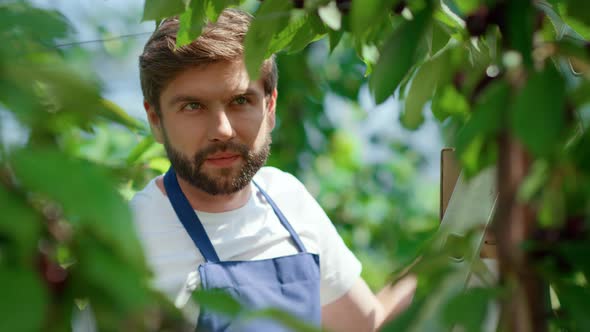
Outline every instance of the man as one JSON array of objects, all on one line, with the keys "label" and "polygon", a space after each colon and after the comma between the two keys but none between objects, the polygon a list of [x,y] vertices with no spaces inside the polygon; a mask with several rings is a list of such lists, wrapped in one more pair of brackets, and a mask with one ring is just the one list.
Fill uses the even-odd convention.
[{"label": "man", "polygon": [[263,167],[268,157],[275,118],[277,71],[273,56],[261,66],[261,80],[250,81],[243,62],[243,42],[251,17],[242,11],[228,9],[223,12],[216,23],[204,27],[201,37],[189,45],[175,50],[175,38],[179,25],[176,19],[165,20],[148,41],[140,58],[140,72],[147,116],[156,140],[164,145],[172,166],[168,173],[151,181],[132,201],[136,217],[136,224],[149,263],[155,274],[155,285],[176,302],[202,330],[282,330],[278,324],[267,321],[245,322],[231,321],[220,315],[191,309],[190,293],[197,288],[222,288],[250,308],[277,307],[313,324],[319,324],[332,331],[373,331],[408,305],[416,282],[408,279],[404,284],[386,288],[375,297],[360,276],[361,264],[345,245],[325,213],[297,179],[275,168]]}]

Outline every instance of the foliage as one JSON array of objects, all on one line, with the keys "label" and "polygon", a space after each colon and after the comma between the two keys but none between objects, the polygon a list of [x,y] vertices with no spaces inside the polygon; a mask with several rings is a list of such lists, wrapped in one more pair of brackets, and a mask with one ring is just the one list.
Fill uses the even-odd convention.
[{"label": "foliage", "polygon": [[83,157],[79,150],[82,146],[76,137],[90,136],[107,123],[115,123],[128,130],[142,130],[142,125],[119,108],[101,96],[101,85],[96,77],[80,71],[68,61],[63,51],[52,46],[72,32],[67,20],[59,12],[38,9],[22,2],[0,4],[0,30],[4,41],[0,47],[0,99],[3,121],[17,121],[20,131],[26,133],[24,139],[9,143],[3,138],[0,153],[0,201],[4,214],[0,221],[0,277],[7,292],[1,302],[0,329],[7,331],[69,330],[76,303],[91,302],[101,330],[119,330],[123,321],[130,327],[146,328],[148,324],[139,313],[157,310],[155,317],[161,316],[160,311],[173,320],[180,321],[174,310],[162,304],[161,295],[150,290],[147,267],[132,224],[128,206],[118,189],[126,178],[124,173],[103,159],[93,161]]},{"label": "foliage", "polygon": [[[256,77],[262,60],[279,51],[281,110],[273,140],[275,151],[268,162],[298,175],[318,198],[347,241],[369,268],[365,275],[375,287],[382,281],[384,268],[397,273],[410,265],[420,280],[413,306],[384,330],[434,331],[458,324],[469,330],[478,330],[489,299],[507,298],[509,289],[490,286],[462,293],[466,268],[448,265],[448,255],[472,245],[472,232],[452,246],[440,247],[445,233],[433,234],[437,218],[417,202],[416,179],[423,158],[401,142],[384,140],[394,156],[390,162],[364,163],[357,137],[329,120],[322,108],[328,94],[338,95],[357,107],[360,89],[367,84],[378,104],[394,97],[404,106],[400,122],[412,130],[423,123],[428,106],[446,129],[467,175],[474,176],[504,155],[497,138],[505,135],[519,140],[530,154],[531,169],[517,196],[535,213],[536,231],[523,246],[534,259],[533,273],[539,274],[556,295],[549,324],[553,329],[588,330],[588,229],[590,160],[587,147],[590,62],[586,38],[590,38],[590,20],[583,4],[572,1],[429,0],[297,1],[265,0],[254,13],[255,19],[246,39],[246,61],[250,76]],[[0,221],[0,279],[8,290],[0,303],[0,330],[65,330],[70,323],[74,305],[90,301],[101,330],[134,330],[179,329],[182,323],[176,310],[149,287],[149,277],[124,198],[168,166],[161,149],[155,145],[146,128],[102,96],[102,84],[90,73],[83,73],[68,61],[69,52],[51,46],[71,33],[67,20],[59,12],[35,8],[20,0],[0,4],[0,34],[5,38],[0,48],[0,118],[17,120],[25,140],[0,145],[0,200],[5,215]],[[170,1],[146,0],[143,20],[157,20],[180,14],[179,46],[197,38],[205,19],[214,21],[224,7],[243,4],[237,0]],[[196,300],[222,311],[233,310],[231,301],[213,300],[205,294]],[[297,324],[277,312],[251,314],[278,317],[286,324]],[[332,54],[327,61],[314,61],[319,49]]]},{"label": "foliage", "polygon": [[[148,274],[133,230],[125,201],[151,178],[165,171],[169,165],[161,147],[155,144],[146,126],[130,117],[117,106],[103,98],[103,86],[93,74],[81,69],[93,55],[80,47],[59,48],[51,46],[68,39],[71,32],[67,19],[57,12],[38,9],[22,3],[2,4],[3,31],[8,41],[2,49],[1,111],[4,123],[15,123],[22,136],[16,141],[2,136],[2,206],[7,213],[1,224],[1,276],[12,292],[5,297],[2,321],[2,330],[67,330],[74,313],[90,304],[101,330],[118,330],[127,327],[142,330],[182,328],[183,322],[166,301],[148,288]],[[382,145],[391,145],[403,162],[371,165],[360,161],[354,136],[340,130],[325,117],[322,103],[328,90],[345,98],[356,106],[360,87],[366,83],[359,68],[361,64],[350,46],[332,50],[337,63],[313,63],[310,49],[304,51],[305,57],[284,54],[279,61],[281,76],[280,118],[274,140],[275,150],[269,163],[296,174],[308,182],[339,226],[348,242],[365,262],[364,276],[375,287],[382,285],[386,275],[381,262],[392,254],[396,269],[403,265],[404,251],[416,243],[437,223],[431,212],[424,212],[415,204],[406,204],[414,195],[411,181],[423,160],[402,143],[383,140]],[[425,226],[409,232],[393,232],[386,220],[418,220]],[[305,33],[288,41],[272,40],[274,47],[304,47],[308,41]],[[300,325],[287,316],[271,311],[250,314],[254,316],[277,317],[286,324]],[[357,192],[348,190],[350,178],[366,187]],[[334,205],[334,197],[347,189],[352,195]],[[324,172],[338,172],[331,183],[323,181]],[[216,296],[213,303],[225,308],[232,305]],[[319,143],[309,138],[310,129],[320,133]],[[18,314],[27,307],[27,326]],[[371,192],[384,189],[385,194],[374,198]],[[40,25],[27,25],[33,16]],[[300,16],[298,22],[307,22],[308,16]],[[301,26],[294,23],[290,29],[298,30]],[[209,301],[198,298],[205,306]]]},{"label": "foliage", "polygon": [[[308,44],[323,36],[329,38],[331,50],[338,50],[337,44],[348,42],[347,49],[353,49],[364,63],[370,89],[378,104],[395,95],[406,105],[400,119],[407,128],[417,128],[423,122],[425,105],[429,102],[438,121],[454,124],[458,131],[450,134],[466,175],[473,177],[509,152],[503,149],[501,137],[508,137],[523,145],[533,165],[545,165],[542,172],[533,172],[523,181],[526,194],[519,194],[520,201],[510,204],[530,206],[535,216],[537,232],[525,235],[535,273],[556,290],[563,284],[587,290],[584,263],[547,248],[548,241],[557,248],[574,243],[581,246],[588,235],[588,170],[582,144],[588,134],[578,116],[587,106],[590,96],[579,91],[587,91],[590,59],[586,40],[590,18],[572,1],[427,1],[372,0],[368,1],[264,1],[256,12],[253,27],[246,38],[246,63],[250,76],[257,77],[261,62],[270,54],[282,50],[292,52],[295,39],[299,46],[304,35]],[[478,326],[468,312],[440,311],[445,304],[462,303],[461,296],[481,303],[482,298],[496,297],[503,293],[482,291],[471,295],[460,295],[462,278],[453,278],[455,271],[444,264],[435,264],[449,253],[436,248],[438,234],[432,241],[420,241],[405,258],[423,256],[414,267],[422,281],[418,293],[420,306],[409,311],[405,318],[394,323],[396,329],[437,330],[444,324],[459,322],[472,331]],[[333,188],[344,189],[346,194],[338,195],[343,211],[328,209],[335,220],[347,220],[347,214],[369,215],[367,210],[352,211],[345,209],[350,201],[363,201],[363,196],[375,200],[374,189],[363,190],[377,183],[363,177],[380,171],[373,167],[366,168],[355,160],[355,143],[342,138],[336,130],[327,146],[328,154],[333,153],[333,159],[315,158],[310,178],[319,183],[318,196],[323,205],[332,206],[324,194]],[[580,308],[567,307],[566,302],[580,305],[567,292],[558,292],[561,306],[556,324],[583,331],[584,319],[576,314]],[[296,108],[294,121],[289,121],[289,130],[306,131],[294,125],[313,118]],[[303,20],[307,19],[312,32],[308,32]],[[568,263],[566,271],[561,266],[565,259]],[[364,225],[356,224],[352,228],[356,231]],[[386,228],[379,228],[380,232],[387,234]],[[324,24],[316,23],[318,15]],[[435,274],[439,282],[430,280]],[[550,238],[547,233],[560,234]]]}]

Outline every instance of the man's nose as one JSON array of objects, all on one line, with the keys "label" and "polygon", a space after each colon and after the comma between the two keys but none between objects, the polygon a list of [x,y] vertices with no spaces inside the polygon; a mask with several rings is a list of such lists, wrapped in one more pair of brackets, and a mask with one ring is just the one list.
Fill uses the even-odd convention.
[{"label": "man's nose", "polygon": [[229,140],[234,137],[235,133],[230,119],[225,109],[221,108],[212,112],[208,126],[208,139],[211,141],[225,141]]}]

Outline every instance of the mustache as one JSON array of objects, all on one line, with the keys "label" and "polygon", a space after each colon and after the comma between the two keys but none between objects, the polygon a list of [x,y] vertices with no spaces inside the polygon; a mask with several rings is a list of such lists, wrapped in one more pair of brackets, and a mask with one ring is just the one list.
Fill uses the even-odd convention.
[{"label": "mustache", "polygon": [[198,169],[209,155],[219,152],[224,152],[229,151],[237,153],[244,158],[248,158],[250,151],[246,145],[234,142],[220,142],[212,144],[198,152],[195,154],[194,159],[195,163]]}]

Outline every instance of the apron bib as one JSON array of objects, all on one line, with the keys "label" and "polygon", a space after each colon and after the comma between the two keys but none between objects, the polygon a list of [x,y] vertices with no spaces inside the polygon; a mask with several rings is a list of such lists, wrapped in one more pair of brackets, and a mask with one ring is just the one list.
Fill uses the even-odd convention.
[{"label": "apron bib", "polygon": [[[288,232],[298,250],[297,254],[269,259],[250,261],[220,261],[218,256],[201,222],[180,188],[173,167],[164,175],[164,183],[168,197],[179,219],[206,261],[198,267],[203,290],[219,289],[228,293],[249,310],[258,310],[268,308],[276,308],[289,313],[313,325],[319,326],[321,318],[319,256],[307,252],[301,240],[279,208],[265,191],[254,182],[255,185],[271,206],[278,219]],[[290,331],[275,321],[266,319],[242,320],[238,318],[233,321],[221,314],[201,309],[196,330],[213,332],[222,331]]]}]

